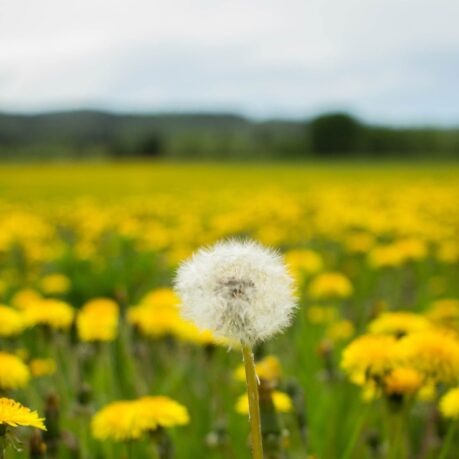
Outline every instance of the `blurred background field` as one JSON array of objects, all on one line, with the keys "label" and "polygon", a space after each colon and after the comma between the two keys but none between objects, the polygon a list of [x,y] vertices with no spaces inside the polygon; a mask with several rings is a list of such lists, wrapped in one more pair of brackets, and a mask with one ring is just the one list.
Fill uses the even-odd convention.
[{"label": "blurred background field", "polygon": [[[0,166],[0,258],[2,302],[24,314],[26,327],[21,333],[2,337],[2,350],[20,355],[29,366],[33,377],[26,385],[2,391],[52,419],[54,410],[59,412],[58,436],[47,440],[50,457],[117,458],[154,456],[152,439],[116,444],[92,438],[90,425],[95,411],[112,401],[148,395],[166,395],[182,403],[189,410],[190,424],[169,430],[178,457],[247,457],[247,419],[234,408],[245,387],[234,375],[241,361],[238,350],[181,326],[177,314],[163,316],[162,307],[175,309],[175,299],[169,291],[177,264],[199,247],[227,237],[249,237],[282,250],[297,280],[300,306],[292,328],[285,334],[257,350],[257,357],[279,359],[275,367],[277,389],[291,395],[292,406],[279,415],[285,454],[293,458],[304,457],[305,451],[317,458],[386,458],[385,397],[364,401],[360,389],[347,381],[340,367],[342,348],[366,330],[369,322],[386,311],[406,310],[428,320],[443,299],[450,303],[448,327],[456,327],[459,314],[459,190],[456,165],[411,165],[392,163],[382,167],[365,163],[313,165],[241,165],[149,163]],[[41,297],[59,299],[77,312],[89,300],[108,297],[120,306],[120,323],[109,338],[84,338],[72,321],[57,326],[52,316],[38,319],[31,313],[52,307]],[[413,400],[406,433],[412,457],[438,457],[448,424],[438,417],[437,402],[447,386],[440,385],[430,398]],[[137,305],[151,306],[137,322],[130,309]],[[103,313],[96,316],[95,328],[104,329]],[[51,359],[53,367],[37,364],[37,359]],[[9,449],[7,457],[24,456]]]}]

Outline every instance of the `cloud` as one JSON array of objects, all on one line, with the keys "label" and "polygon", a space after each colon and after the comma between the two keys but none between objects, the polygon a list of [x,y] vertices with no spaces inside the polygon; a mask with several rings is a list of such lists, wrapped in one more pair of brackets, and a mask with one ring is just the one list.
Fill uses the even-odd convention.
[{"label": "cloud", "polygon": [[308,2],[293,0],[235,0],[231,1],[135,0],[129,3],[113,0],[82,0],[78,2],[3,0],[0,9],[0,108],[4,110],[42,110],[54,108],[93,107],[128,110],[236,110],[258,117],[280,116],[303,117],[318,111],[335,108],[349,109],[369,119],[395,122],[431,122],[454,123],[459,120],[459,97],[454,89],[459,69],[459,30],[455,21],[459,14],[459,3],[455,0],[312,0]]}]

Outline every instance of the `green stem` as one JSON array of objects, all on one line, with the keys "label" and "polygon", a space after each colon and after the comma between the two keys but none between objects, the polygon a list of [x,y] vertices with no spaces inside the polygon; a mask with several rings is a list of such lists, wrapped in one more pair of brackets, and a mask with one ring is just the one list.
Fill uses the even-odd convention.
[{"label": "green stem", "polygon": [[457,421],[452,421],[450,425],[442,448],[439,455],[438,459],[445,459],[449,456],[448,455],[454,436],[457,424]]},{"label": "green stem", "polygon": [[401,437],[399,417],[399,413],[389,415],[389,423],[390,423],[389,427],[390,431],[389,442],[389,453],[388,455],[390,459],[401,459],[400,452],[400,441]]},{"label": "green stem", "polygon": [[244,342],[241,342],[242,351],[245,368],[248,395],[249,409],[249,416],[251,435],[252,459],[263,459],[263,452],[261,426],[261,422],[259,402],[258,383],[256,374],[253,354],[251,346]]},{"label": "green stem", "polygon": [[342,459],[347,459],[351,458],[358,440],[367,416],[368,414],[368,409],[365,409],[360,415],[355,424],[355,427],[352,433],[349,441],[343,454]]}]

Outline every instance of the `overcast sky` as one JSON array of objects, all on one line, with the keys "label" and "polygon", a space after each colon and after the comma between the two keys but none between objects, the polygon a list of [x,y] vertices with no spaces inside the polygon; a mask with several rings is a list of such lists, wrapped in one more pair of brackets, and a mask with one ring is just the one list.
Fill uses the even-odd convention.
[{"label": "overcast sky", "polygon": [[257,117],[307,117],[318,112],[333,109],[346,109],[370,121],[398,123],[426,123],[459,124],[459,0],[77,0],[0,0],[0,111],[37,111],[88,107],[127,111],[234,111]]}]

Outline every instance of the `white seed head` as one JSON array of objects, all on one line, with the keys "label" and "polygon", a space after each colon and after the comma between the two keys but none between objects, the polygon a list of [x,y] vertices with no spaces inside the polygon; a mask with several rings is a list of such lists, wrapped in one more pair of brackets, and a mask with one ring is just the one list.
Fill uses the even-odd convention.
[{"label": "white seed head", "polygon": [[201,249],[179,267],[175,283],[175,289],[182,301],[181,310],[185,319],[193,321],[198,327],[210,330],[219,336],[240,340],[250,344],[267,339],[288,326],[296,306],[292,280],[281,257],[275,252],[251,241],[240,242],[233,240],[219,243],[208,249]]}]

